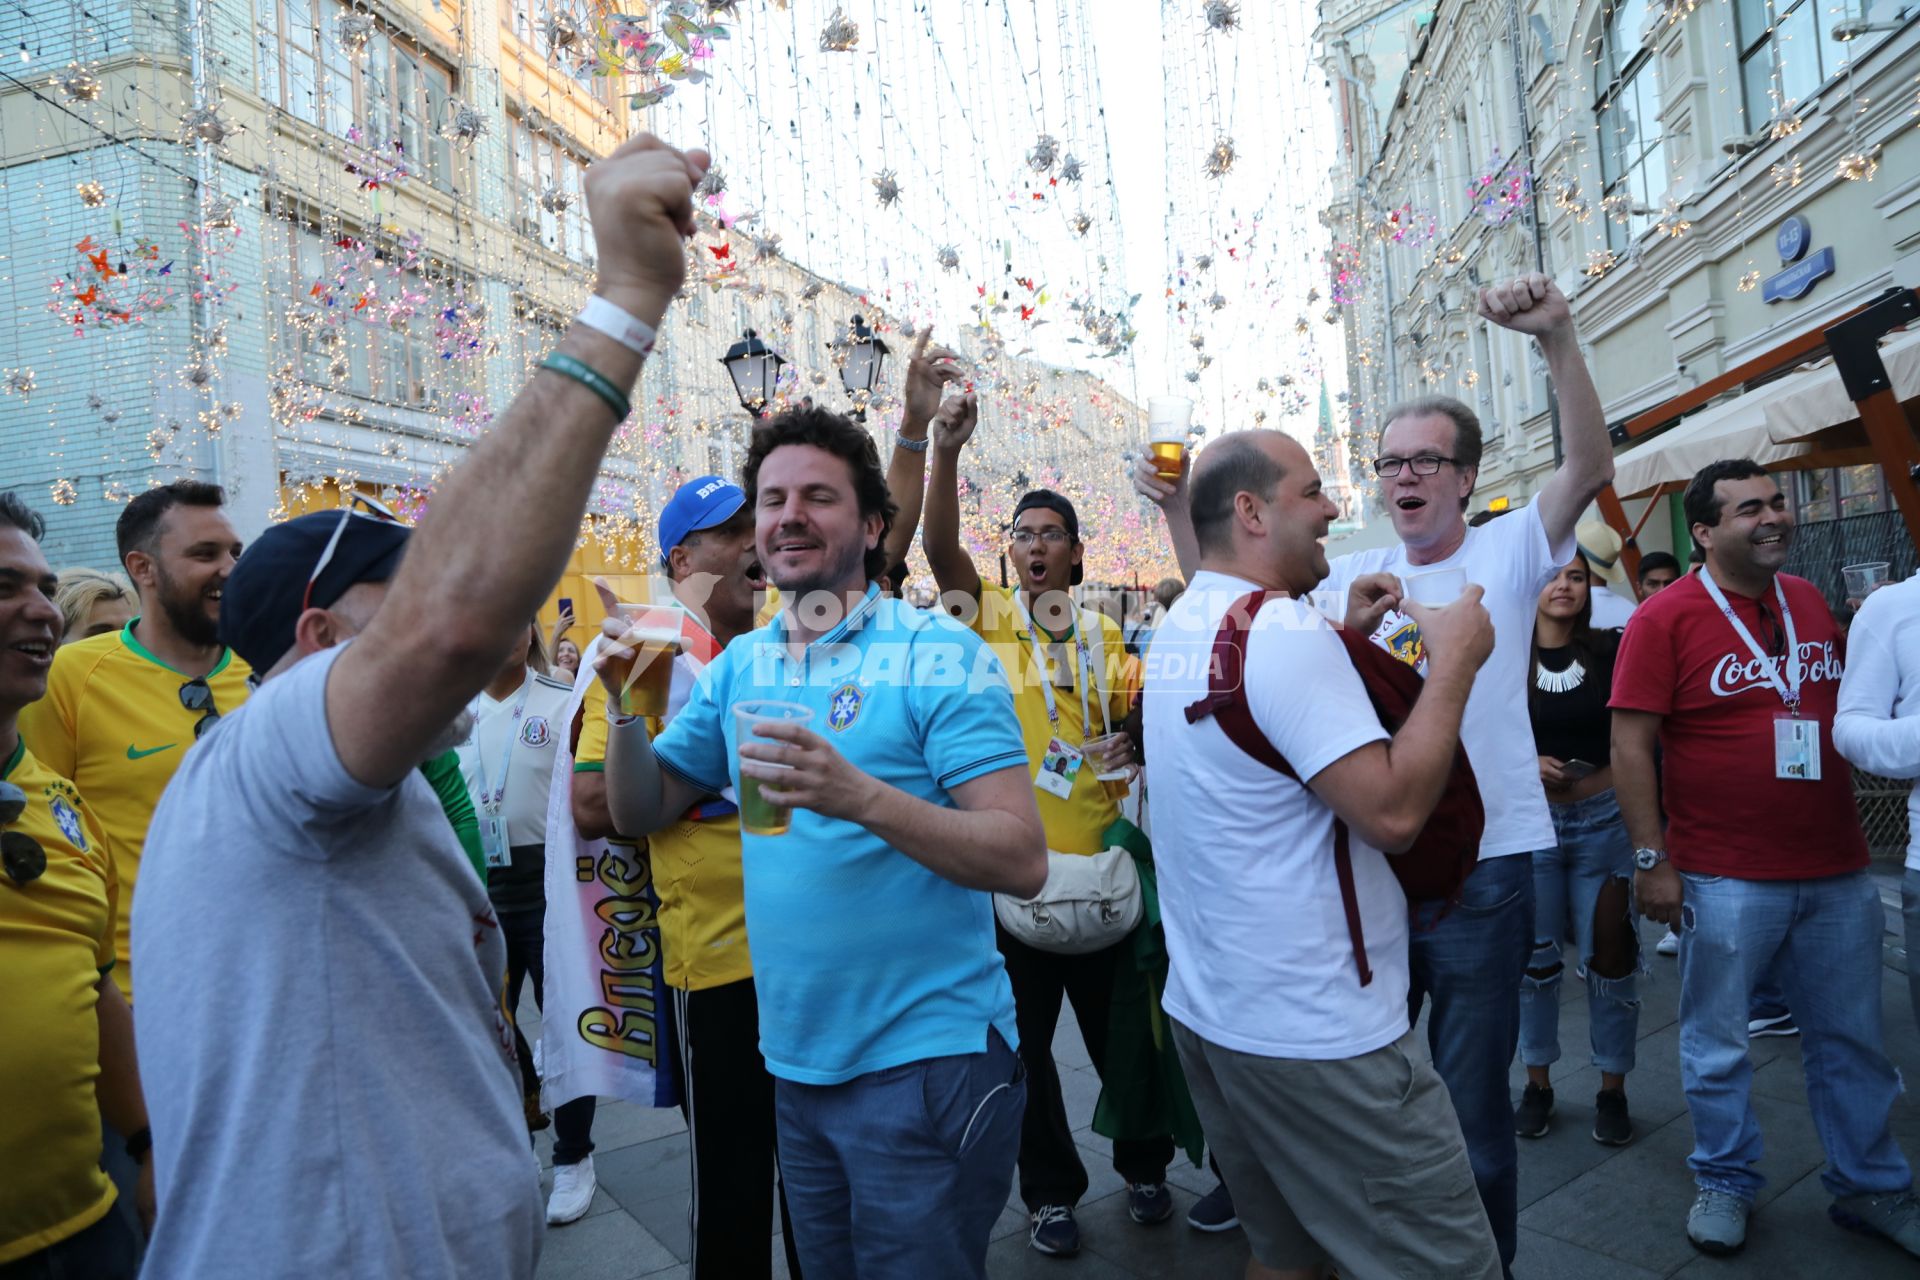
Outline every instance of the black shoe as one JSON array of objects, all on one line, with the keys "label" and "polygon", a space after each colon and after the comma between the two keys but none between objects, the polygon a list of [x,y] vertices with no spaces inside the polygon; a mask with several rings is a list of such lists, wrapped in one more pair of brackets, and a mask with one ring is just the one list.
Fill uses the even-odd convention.
[{"label": "black shoe", "polygon": [[1047,1256],[1070,1257],[1077,1255],[1080,1250],[1080,1235],[1071,1207],[1048,1204],[1030,1214],[1031,1224],[1029,1242],[1031,1248]]},{"label": "black shoe", "polygon": [[1515,1131],[1518,1136],[1528,1138],[1539,1138],[1545,1136],[1549,1130],[1549,1121],[1554,1109],[1554,1094],[1551,1086],[1540,1086],[1529,1083],[1526,1087],[1521,1101],[1515,1112]]},{"label": "black shoe", "polygon": [[1131,1183],[1128,1188],[1129,1214],[1133,1221],[1142,1225],[1154,1225],[1167,1221],[1173,1214],[1175,1206],[1165,1182],[1151,1183]]},{"label": "black shoe", "polygon": [[1627,1099],[1622,1089],[1598,1091],[1595,1101],[1596,1119],[1592,1135],[1595,1141],[1605,1145],[1618,1147],[1627,1145],[1633,1140],[1634,1132],[1628,1109]]},{"label": "black shoe", "polygon": [[1239,1223],[1231,1194],[1223,1182],[1219,1182],[1214,1189],[1196,1203],[1187,1216],[1188,1225],[1196,1230],[1211,1233],[1225,1232],[1237,1228]]}]

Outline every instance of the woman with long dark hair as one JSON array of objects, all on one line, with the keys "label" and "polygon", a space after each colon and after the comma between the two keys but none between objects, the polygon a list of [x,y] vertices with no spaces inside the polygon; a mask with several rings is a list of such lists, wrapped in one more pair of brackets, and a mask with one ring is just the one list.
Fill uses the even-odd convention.
[{"label": "woman with long dark hair", "polygon": [[1531,724],[1556,835],[1556,847],[1534,853],[1535,908],[1534,951],[1521,983],[1520,1054],[1529,1079],[1514,1121],[1520,1137],[1543,1137],[1555,1106],[1549,1068],[1558,1058],[1559,990],[1566,966],[1562,944],[1571,939],[1588,990],[1592,1060],[1603,1078],[1595,1103],[1594,1140],[1609,1145],[1626,1145],[1633,1135],[1623,1084],[1633,1065],[1639,1013],[1637,986],[1640,952],[1631,911],[1632,849],[1611,783],[1609,697],[1620,633],[1591,626],[1591,565],[1578,555],[1542,591],[1537,608],[1529,699]]}]

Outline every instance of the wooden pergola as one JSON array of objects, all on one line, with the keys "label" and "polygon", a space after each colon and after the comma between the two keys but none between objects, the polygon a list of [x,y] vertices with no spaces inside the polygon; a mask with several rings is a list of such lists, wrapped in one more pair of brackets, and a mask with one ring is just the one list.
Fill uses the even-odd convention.
[{"label": "wooden pergola", "polygon": [[[1875,463],[1881,467],[1910,539],[1920,549],[1920,443],[1910,409],[1920,410],[1920,397],[1901,403],[1878,347],[1881,337],[1920,319],[1920,294],[1910,288],[1895,288],[1828,325],[1790,340],[1611,428],[1616,444],[1646,437],[1669,427],[1728,393],[1749,390],[1829,354],[1846,394],[1859,411],[1856,419],[1819,429],[1808,436],[1809,450],[1769,465],[1774,471],[1811,470]],[[1646,504],[1637,521],[1629,516],[1621,496],[1610,486],[1597,498],[1601,514],[1622,537],[1629,580],[1637,581],[1640,553],[1636,539],[1662,498],[1684,488],[1684,481],[1668,480],[1629,497],[1645,497]]]}]

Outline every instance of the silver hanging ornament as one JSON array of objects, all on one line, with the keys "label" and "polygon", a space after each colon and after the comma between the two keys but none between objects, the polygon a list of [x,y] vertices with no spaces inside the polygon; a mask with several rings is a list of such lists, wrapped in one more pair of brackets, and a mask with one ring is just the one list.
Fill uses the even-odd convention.
[{"label": "silver hanging ornament", "polygon": [[1215,292],[1206,299],[1208,307],[1216,312],[1224,309],[1228,301],[1223,294]]},{"label": "silver hanging ornament", "polygon": [[1207,153],[1204,165],[1207,176],[1214,179],[1223,178],[1232,168],[1235,157],[1234,145],[1230,138],[1222,136],[1213,145]]},{"label": "silver hanging ornament", "polygon": [[706,197],[718,197],[726,190],[727,182],[724,171],[719,166],[710,166],[695,189],[696,194]]},{"label": "silver hanging ornament", "polygon": [[1227,0],[1208,0],[1203,11],[1205,21],[1209,32],[1229,32],[1239,27],[1239,10],[1237,5]]},{"label": "silver hanging ornament", "polygon": [[900,199],[901,189],[894,170],[888,169],[880,172],[872,181],[878,202],[883,208],[892,206]]},{"label": "silver hanging ornament", "polygon": [[76,64],[56,78],[56,82],[69,101],[80,103],[92,103],[99,99],[103,90],[101,81],[85,69]]},{"label": "silver hanging ornament", "polygon": [[189,109],[180,119],[182,141],[203,141],[211,145],[218,146],[223,144],[236,133],[237,129],[221,117],[218,104]]},{"label": "silver hanging ornament", "polygon": [[1069,155],[1061,162],[1058,175],[1061,180],[1070,183],[1078,184],[1084,176],[1082,163],[1075,156]]},{"label": "silver hanging ornament", "polygon": [[488,132],[488,122],[473,106],[461,101],[455,100],[450,103],[442,134],[463,148],[469,147]]},{"label": "silver hanging ornament", "polygon": [[753,237],[752,242],[754,261],[767,261],[779,257],[782,236],[778,234]]},{"label": "silver hanging ornament", "polygon": [[72,505],[77,501],[78,495],[77,488],[71,480],[63,478],[55,481],[51,487],[51,499],[57,505],[67,506]]},{"label": "silver hanging ornament", "polygon": [[1211,254],[1201,254],[1196,257],[1194,263],[1196,271],[1204,271],[1210,269],[1213,263],[1213,258]]},{"label": "silver hanging ornament", "polygon": [[851,51],[857,46],[859,38],[859,26],[846,17],[844,10],[836,9],[823,28],[820,38],[820,51],[839,52]]},{"label": "silver hanging ornament", "polygon": [[957,249],[954,245],[942,245],[936,252],[936,261],[943,270],[950,272],[957,270],[960,261]]},{"label": "silver hanging ornament", "polygon": [[108,197],[104,186],[96,180],[87,180],[76,184],[75,191],[81,203],[88,208],[99,208],[107,202]]},{"label": "silver hanging ornament", "polygon": [[1037,172],[1046,172],[1051,170],[1057,162],[1059,153],[1057,141],[1051,135],[1043,134],[1038,137],[1034,146],[1028,153],[1027,161],[1031,169]]},{"label": "silver hanging ornament", "polygon": [[818,281],[811,281],[800,290],[799,297],[802,302],[810,302],[818,298],[824,290],[824,285]]},{"label": "silver hanging ornament", "polygon": [[4,389],[9,394],[20,396],[23,400],[30,398],[37,385],[36,373],[30,368],[8,369],[4,376]]},{"label": "silver hanging ornament", "polygon": [[1069,220],[1069,224],[1076,234],[1083,237],[1087,234],[1093,224],[1093,220],[1090,215],[1082,211],[1077,213]]},{"label": "silver hanging ornament", "polygon": [[376,30],[375,19],[368,13],[349,11],[339,16],[337,24],[338,39],[341,46],[351,53],[358,54],[364,51]]},{"label": "silver hanging ornament", "polygon": [[543,25],[543,33],[550,48],[556,53],[565,51],[579,43],[585,35],[578,18],[571,12],[561,11],[551,15]]},{"label": "silver hanging ornament", "polygon": [[542,191],[539,197],[539,204],[546,213],[558,215],[563,213],[573,205],[574,195],[549,183]]}]

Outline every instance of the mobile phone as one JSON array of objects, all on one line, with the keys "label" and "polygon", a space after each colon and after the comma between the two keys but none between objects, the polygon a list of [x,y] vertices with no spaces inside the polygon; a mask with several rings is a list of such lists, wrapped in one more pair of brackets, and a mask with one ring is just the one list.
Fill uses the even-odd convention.
[{"label": "mobile phone", "polygon": [[571,597],[561,597],[558,602],[558,611],[562,616],[574,613],[574,603]]},{"label": "mobile phone", "polygon": [[1598,771],[1599,766],[1579,759],[1569,759],[1562,765],[1562,772],[1571,781],[1577,781],[1585,778]]}]

